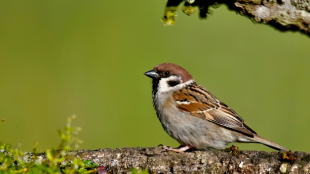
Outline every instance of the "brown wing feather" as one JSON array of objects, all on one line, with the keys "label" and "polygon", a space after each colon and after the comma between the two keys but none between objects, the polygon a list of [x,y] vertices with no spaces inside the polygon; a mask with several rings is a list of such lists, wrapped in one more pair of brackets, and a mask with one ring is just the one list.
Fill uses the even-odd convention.
[{"label": "brown wing feather", "polygon": [[254,131],[246,125],[245,125],[244,121],[235,111],[230,108],[225,104],[221,102],[213,95],[208,91],[201,86],[194,83],[185,88],[175,92],[172,97],[176,100],[177,106],[181,111],[186,112],[190,112],[194,116],[205,119],[216,124],[220,125],[225,127],[245,134],[251,136],[255,136],[253,135],[257,133]]}]

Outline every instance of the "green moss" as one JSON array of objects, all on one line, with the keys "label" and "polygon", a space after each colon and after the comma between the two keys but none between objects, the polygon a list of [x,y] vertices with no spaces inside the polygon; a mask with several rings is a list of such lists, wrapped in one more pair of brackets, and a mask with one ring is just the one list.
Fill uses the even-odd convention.
[{"label": "green moss", "polygon": [[148,174],[148,171],[144,170],[139,170],[134,168],[132,169],[131,170],[132,174]]}]

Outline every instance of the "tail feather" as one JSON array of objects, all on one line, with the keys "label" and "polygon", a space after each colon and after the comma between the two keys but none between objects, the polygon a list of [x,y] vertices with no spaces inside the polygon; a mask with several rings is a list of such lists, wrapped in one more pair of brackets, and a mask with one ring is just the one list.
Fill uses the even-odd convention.
[{"label": "tail feather", "polygon": [[254,137],[252,138],[248,138],[250,139],[254,142],[260,143],[274,149],[279,151],[282,150],[287,151],[289,150],[285,148],[280,145],[277,144],[258,135],[254,135]]}]

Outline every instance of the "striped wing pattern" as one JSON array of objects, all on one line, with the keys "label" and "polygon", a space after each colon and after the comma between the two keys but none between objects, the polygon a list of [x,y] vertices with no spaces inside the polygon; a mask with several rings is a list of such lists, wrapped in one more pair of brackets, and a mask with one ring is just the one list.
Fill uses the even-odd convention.
[{"label": "striped wing pattern", "polygon": [[235,111],[230,108],[225,104],[221,102],[213,95],[207,90],[201,86],[195,83],[192,83],[184,88],[173,93],[173,97],[176,102],[177,106],[181,111],[186,112],[190,112],[194,116],[204,119],[214,123],[236,131],[247,135],[253,137],[256,132],[254,131],[246,125],[245,125],[244,121]]}]

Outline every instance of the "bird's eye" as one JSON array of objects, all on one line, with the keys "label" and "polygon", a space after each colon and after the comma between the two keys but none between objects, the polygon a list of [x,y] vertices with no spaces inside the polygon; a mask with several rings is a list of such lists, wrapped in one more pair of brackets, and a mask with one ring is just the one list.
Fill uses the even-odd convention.
[{"label": "bird's eye", "polygon": [[173,87],[181,83],[180,82],[179,80],[172,80],[167,82],[170,87]]},{"label": "bird's eye", "polygon": [[169,71],[165,71],[164,74],[165,76],[169,76],[170,75]]}]

